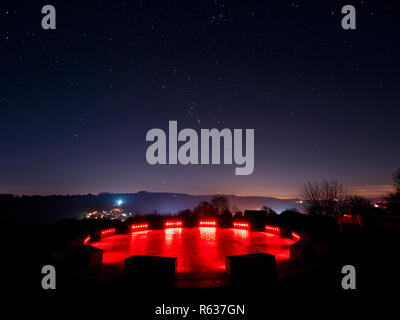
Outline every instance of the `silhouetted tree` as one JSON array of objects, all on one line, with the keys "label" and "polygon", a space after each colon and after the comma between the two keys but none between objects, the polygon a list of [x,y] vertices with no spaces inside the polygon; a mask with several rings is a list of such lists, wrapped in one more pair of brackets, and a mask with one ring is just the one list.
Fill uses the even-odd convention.
[{"label": "silhouetted tree", "polygon": [[185,226],[193,226],[197,225],[197,221],[199,217],[200,216],[193,211],[189,209],[187,209],[180,211],[177,215],[177,217],[183,221]]},{"label": "silhouetted tree", "polygon": [[200,217],[204,217],[216,215],[217,213],[215,206],[207,201],[203,201],[196,207],[193,209],[194,214]]},{"label": "silhouetted tree", "polygon": [[190,209],[187,209],[183,210],[179,212],[178,211],[177,217],[181,218],[183,220],[190,218],[191,214],[192,216],[192,211]]},{"label": "silhouetted tree", "polygon": [[277,214],[274,210],[267,206],[263,206],[262,209],[262,210],[266,212],[267,216],[276,216]]},{"label": "silhouetted tree", "polygon": [[400,193],[400,167],[398,170],[394,172],[393,177],[395,191],[396,193]]},{"label": "silhouetted tree", "polygon": [[304,186],[303,190],[301,194],[302,198],[306,201],[306,209],[309,214],[315,215],[319,215],[336,216],[340,214],[341,206],[343,202],[346,198],[346,193],[342,185],[335,179],[328,180],[324,179],[321,183],[315,182],[307,182]]},{"label": "silhouetted tree", "polygon": [[400,192],[393,192],[391,193],[385,197],[388,214],[393,215],[400,215]]},{"label": "silhouetted tree", "polygon": [[354,196],[349,196],[341,202],[341,213],[344,214],[356,214],[367,215],[372,213],[373,208],[370,202],[366,199],[360,196],[352,195]]},{"label": "silhouetted tree", "polygon": [[226,210],[220,214],[220,218],[219,219],[221,226],[226,227],[227,227],[231,226],[232,222],[232,213],[228,210]]},{"label": "silhouetted tree", "polygon": [[221,214],[229,209],[228,199],[226,197],[222,196],[216,196],[212,198],[211,203],[215,208],[216,213]]},{"label": "silhouetted tree", "polygon": [[243,217],[243,213],[239,211],[237,211],[238,212],[235,212],[233,217],[235,218],[233,219],[239,219]]},{"label": "silhouetted tree", "polygon": [[233,205],[231,207],[231,212],[234,214],[238,213],[236,212],[241,212],[241,211],[237,206]]},{"label": "silhouetted tree", "polygon": [[385,197],[387,209],[389,214],[394,215],[400,215],[400,169],[399,169],[393,173],[393,181],[394,191],[390,193]]},{"label": "silhouetted tree", "polygon": [[281,211],[280,217],[289,217],[287,218],[293,217],[297,217],[302,215],[301,211],[300,213],[296,208],[290,208],[292,209],[288,209],[282,212]]}]

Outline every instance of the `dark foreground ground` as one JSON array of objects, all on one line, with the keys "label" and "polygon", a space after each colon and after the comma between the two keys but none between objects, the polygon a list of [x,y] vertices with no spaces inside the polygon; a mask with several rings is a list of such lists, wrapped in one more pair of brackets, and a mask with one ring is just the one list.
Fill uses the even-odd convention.
[{"label": "dark foreground ground", "polygon": [[[137,316],[141,319],[182,319],[177,315],[155,315],[156,306],[190,306],[191,310],[198,311],[200,305],[245,305],[245,315],[201,315],[197,312],[193,311],[185,318],[192,319],[255,319],[266,318],[270,315],[279,315],[284,318],[301,314],[315,312],[319,306],[324,305],[323,317],[332,314],[340,315],[350,307],[357,315],[374,307],[385,313],[393,306],[392,301],[399,298],[399,252],[400,236],[397,219],[371,218],[365,225],[364,230],[350,229],[340,232],[337,228],[325,224],[318,227],[312,224],[303,227],[312,237],[318,248],[322,248],[318,258],[311,263],[292,268],[286,276],[278,279],[275,283],[249,283],[240,286],[230,285],[218,288],[166,288],[150,282],[146,285],[127,284],[122,281],[100,281],[96,270],[80,270],[72,268],[68,264],[56,263],[49,252],[62,243],[55,234],[62,235],[59,227],[38,228],[31,226],[3,226],[5,238],[3,245],[6,259],[3,264],[6,268],[3,284],[3,292],[14,301],[20,301],[38,306],[58,307],[56,312],[69,313],[79,309],[79,314],[83,316],[87,311],[91,318],[98,314],[101,319],[110,312],[110,316],[116,317],[120,312],[133,319]],[[41,267],[46,264],[55,264],[57,271],[57,289],[44,291],[41,287]],[[342,275],[341,270],[344,265],[353,265],[356,269],[356,290],[344,290],[341,286]]]}]

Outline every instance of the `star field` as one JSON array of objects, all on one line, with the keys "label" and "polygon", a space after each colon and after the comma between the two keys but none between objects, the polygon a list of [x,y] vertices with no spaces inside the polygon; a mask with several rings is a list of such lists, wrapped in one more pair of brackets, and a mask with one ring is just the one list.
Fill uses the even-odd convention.
[{"label": "star field", "polygon": [[[399,10],[393,2],[357,1],[353,3],[357,10],[357,30],[343,30],[340,25],[342,4],[336,1],[312,2],[306,6],[303,1],[207,1],[196,3],[185,1],[51,1],[57,11],[57,30],[43,30],[40,23],[42,2],[6,1],[0,5],[0,52],[2,59],[2,70],[0,100],[1,126],[0,193],[35,194],[62,193],[164,191],[200,194],[214,192],[287,197],[297,196],[304,181],[335,177],[352,190],[369,190],[364,194],[377,195],[390,184],[392,172],[399,167],[400,157],[398,121],[399,115]],[[169,120],[178,120],[178,128],[255,128],[255,171],[250,177],[235,177],[230,166],[149,166],[145,160],[146,132],[152,128],[167,128]]]}]

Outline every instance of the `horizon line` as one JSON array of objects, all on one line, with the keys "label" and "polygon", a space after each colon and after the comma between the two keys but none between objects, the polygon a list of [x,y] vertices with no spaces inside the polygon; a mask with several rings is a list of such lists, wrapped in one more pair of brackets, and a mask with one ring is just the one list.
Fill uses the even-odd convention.
[{"label": "horizon line", "polygon": [[[39,193],[35,194],[23,193],[0,193],[0,195],[10,195],[18,197],[28,196],[33,197],[64,196],[79,196],[92,195],[97,196],[101,194],[108,194],[112,195],[123,194],[137,194],[142,192],[147,193],[156,193],[173,194],[177,194],[193,196],[201,197],[218,196],[223,196],[246,197],[258,197],[271,198],[283,200],[302,200],[299,195],[287,196],[279,196],[265,195],[249,194],[245,195],[241,194],[227,193],[220,193],[198,194],[186,193],[182,192],[166,191],[154,191],[140,190],[135,192],[112,192],[108,191],[96,192],[74,193],[55,193],[49,194]],[[360,196],[366,198],[383,198],[387,195],[383,194],[378,195],[376,194],[371,194],[369,195],[365,194],[361,194],[364,192],[354,192],[354,195]]]}]

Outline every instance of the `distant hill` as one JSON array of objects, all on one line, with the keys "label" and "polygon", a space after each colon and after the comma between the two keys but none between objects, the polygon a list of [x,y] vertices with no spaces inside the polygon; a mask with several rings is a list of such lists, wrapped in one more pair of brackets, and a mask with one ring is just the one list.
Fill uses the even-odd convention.
[{"label": "distant hill", "polygon": [[[142,191],[137,193],[103,193],[96,195],[91,194],[85,195],[61,195],[39,196],[26,196],[0,195],[0,219],[14,222],[37,223],[44,223],[53,222],[65,218],[71,218],[78,217],[83,213],[95,210],[107,210],[113,207],[117,200],[123,200],[122,207],[129,211],[143,214],[156,212],[159,214],[174,214],[185,209],[192,209],[202,201],[210,201],[214,195],[192,195],[177,193],[159,193]],[[286,209],[295,208],[301,211],[303,210],[302,205],[298,203],[298,199],[281,199],[269,197],[224,195],[228,199],[230,207],[238,210],[255,209],[267,206],[279,213]]]},{"label": "distant hill", "polygon": [[[133,194],[115,194],[114,196],[121,198],[127,207],[131,207],[140,212],[152,212],[156,211],[161,214],[176,213],[185,209],[192,209],[202,201],[209,201],[216,195],[192,195],[177,193],[163,193],[143,192],[144,191]],[[223,195],[228,199],[231,209],[234,208],[241,210],[262,208],[263,206],[267,206],[279,213],[287,209],[296,208],[301,211],[303,209],[301,204],[297,203],[298,199],[281,199],[269,197],[247,196]]]}]

